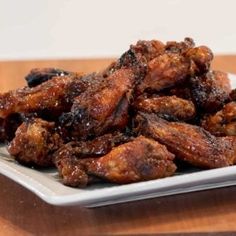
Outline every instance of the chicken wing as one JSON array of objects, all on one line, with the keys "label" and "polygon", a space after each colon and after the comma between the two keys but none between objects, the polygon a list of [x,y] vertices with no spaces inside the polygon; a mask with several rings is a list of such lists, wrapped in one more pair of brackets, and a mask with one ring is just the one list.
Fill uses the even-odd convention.
[{"label": "chicken wing", "polygon": [[188,120],[192,119],[195,115],[195,108],[194,104],[190,101],[179,98],[175,96],[165,96],[161,97],[158,97],[142,99],[138,99],[136,103],[134,105],[137,110],[144,112],[150,113],[154,113],[163,118],[169,120]]},{"label": "chicken wing", "polygon": [[198,77],[192,77],[191,80],[191,89],[192,97],[195,103],[198,107],[204,111],[209,112],[213,112],[218,110],[222,108],[225,103],[229,98],[229,95],[231,91],[231,87],[229,79],[226,73],[225,73],[218,71],[211,71],[213,72],[209,72],[205,75]]},{"label": "chicken wing", "polygon": [[143,180],[151,180],[173,175],[176,169],[176,167],[173,161],[174,155],[169,152],[166,147],[153,140],[140,136],[132,141],[121,145],[115,148],[105,156],[98,158],[91,158],[82,160],[73,158],[62,158],[56,159],[56,165],[61,176],[64,184],[75,187],[77,186],[81,187],[86,186],[89,180],[89,176],[95,176],[107,181],[120,184],[136,182]]},{"label": "chicken wing", "polygon": [[38,118],[33,118],[25,122],[20,125],[16,132],[15,137],[10,143],[8,147],[8,151],[17,161],[26,165],[42,167],[47,167],[53,165],[52,159],[52,155],[63,143],[61,139],[59,134],[55,130],[55,124],[52,122],[48,122]]},{"label": "chicken wing", "polygon": [[157,92],[167,88],[175,86],[184,82],[191,76],[193,76],[205,73],[208,69],[213,58],[213,55],[210,49],[204,46],[193,48],[189,47],[186,51],[177,50],[173,50],[173,49],[159,55],[149,62],[148,65],[146,76],[143,80],[138,87],[139,94],[147,90],[153,90]]},{"label": "chicken wing", "polygon": [[159,91],[163,90],[163,89],[171,87],[179,83],[184,82],[189,72],[190,63],[189,62],[185,57],[179,54],[175,53],[164,53],[155,58],[148,63],[148,71],[146,76],[143,81],[142,81],[138,87],[139,94],[145,91],[146,90],[154,90],[158,92]]},{"label": "chicken wing", "polygon": [[224,106],[222,110],[219,111],[215,114],[206,116],[202,121],[201,126],[212,134],[218,136],[229,136],[233,135],[236,136],[236,102],[230,102]]},{"label": "chicken wing", "polygon": [[74,138],[79,139],[85,139],[101,135],[108,131],[112,131],[113,129],[122,130],[127,125],[128,119],[128,112],[129,100],[131,96],[131,90],[135,81],[135,77],[133,71],[129,69],[121,69],[116,71],[100,83],[95,86],[91,86],[83,93],[79,96],[75,98],[71,111],[71,112],[63,114],[60,119],[61,125],[67,129]]},{"label": "chicken wing", "polygon": [[140,113],[137,119],[141,133],[147,137],[151,137],[156,140],[165,145],[170,151],[176,155],[176,157],[193,165],[197,167],[208,168],[212,168],[223,167],[228,166],[234,164],[236,155],[236,137],[218,137],[218,138],[212,135],[200,127],[178,122],[169,122],[162,119],[153,114],[148,114]]},{"label": "chicken wing", "polygon": [[8,92],[4,94],[0,94],[0,118],[5,118],[9,115],[13,113],[28,113],[44,111],[50,111],[49,113],[56,116],[64,111],[68,111],[71,107],[73,98],[77,96],[82,92],[86,90],[89,84],[93,83],[97,79],[93,79],[97,76],[94,74],[82,77],[77,75],[71,76],[55,77],[35,87],[31,88],[27,87],[13,91]]}]

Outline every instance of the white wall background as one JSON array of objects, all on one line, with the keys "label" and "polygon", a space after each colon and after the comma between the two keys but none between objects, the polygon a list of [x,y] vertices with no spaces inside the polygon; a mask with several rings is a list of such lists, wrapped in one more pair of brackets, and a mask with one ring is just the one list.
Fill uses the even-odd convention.
[{"label": "white wall background", "polygon": [[132,43],[140,39],[149,39],[156,38],[164,41],[169,40],[181,40],[186,36],[190,36],[194,38],[197,44],[204,44],[208,45],[217,53],[236,53],[236,0],[83,0],[0,0],[0,60],[17,59],[65,58],[100,57],[115,56],[121,54]]}]

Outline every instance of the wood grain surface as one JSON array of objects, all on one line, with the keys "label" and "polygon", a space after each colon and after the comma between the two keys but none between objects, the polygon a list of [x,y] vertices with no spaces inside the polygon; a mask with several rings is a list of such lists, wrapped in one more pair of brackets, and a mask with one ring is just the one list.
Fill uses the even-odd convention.
[{"label": "wood grain surface", "polygon": [[[152,234],[156,235],[160,234],[171,235],[198,235],[197,232],[201,235],[215,235],[213,233],[220,232],[219,236],[224,232],[229,232],[224,235],[235,235],[236,229],[236,187],[230,187],[212,190],[178,195],[115,205],[91,209],[83,208],[79,206],[67,207],[61,207],[49,205],[40,199],[32,193],[4,176],[0,175],[0,235],[59,235],[125,235]],[[1,92],[20,87],[24,85],[24,76],[31,68],[38,67],[57,67],[74,71],[82,71],[87,72],[102,69],[113,59],[94,59],[92,60],[69,60],[37,61],[0,62],[0,90]],[[236,56],[217,56],[214,61],[213,68],[230,72],[236,74]]]}]

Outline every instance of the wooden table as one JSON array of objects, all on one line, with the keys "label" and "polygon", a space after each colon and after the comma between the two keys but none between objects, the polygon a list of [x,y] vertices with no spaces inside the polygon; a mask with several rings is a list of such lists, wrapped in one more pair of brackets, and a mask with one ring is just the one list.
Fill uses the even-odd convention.
[{"label": "wooden table", "polygon": [[[134,235],[148,233],[150,234],[175,233],[174,235],[181,235],[185,232],[197,234],[195,232],[223,232],[236,231],[236,187],[229,187],[213,190],[178,195],[115,205],[91,209],[86,209],[79,206],[67,207],[60,207],[48,205],[32,193],[4,176],[0,175],[0,235],[68,235],[105,234],[109,235],[114,234],[118,235],[129,234]],[[112,60],[106,59],[100,60],[34,61],[0,62],[0,91],[5,91],[24,85],[23,77],[32,67],[57,67],[75,71],[91,71],[98,70],[106,66]],[[236,56],[217,56],[214,61],[213,68],[236,73]]]}]

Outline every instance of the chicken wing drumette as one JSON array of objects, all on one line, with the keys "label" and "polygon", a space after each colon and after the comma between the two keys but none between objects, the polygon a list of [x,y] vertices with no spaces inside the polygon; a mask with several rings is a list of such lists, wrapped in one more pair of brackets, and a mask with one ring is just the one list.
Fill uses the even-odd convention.
[{"label": "chicken wing drumette", "polygon": [[25,122],[20,125],[16,132],[15,137],[10,143],[8,147],[8,151],[17,161],[26,165],[42,167],[53,166],[52,155],[63,143],[60,135],[56,131],[54,122],[48,122],[38,118],[32,118]]},{"label": "chicken wing drumette", "polygon": [[137,119],[139,125],[138,129],[140,130],[142,134],[148,137],[151,137],[166,146],[170,151],[176,155],[176,157],[193,165],[197,167],[208,168],[212,168],[223,167],[235,164],[236,150],[236,137],[216,137],[212,135],[201,127],[195,126],[189,124],[177,122],[169,122],[155,116],[157,115],[140,113]]},{"label": "chicken wing drumette", "polygon": [[105,156],[98,158],[79,159],[75,158],[57,158],[56,156],[55,162],[64,184],[75,187],[77,186],[81,187],[86,186],[93,176],[95,176],[106,181],[121,184],[136,182],[144,180],[148,180],[166,177],[174,174],[176,167],[174,163],[173,164],[174,155],[169,152],[166,147],[153,140],[140,136],[132,141],[121,145],[115,148]]}]

